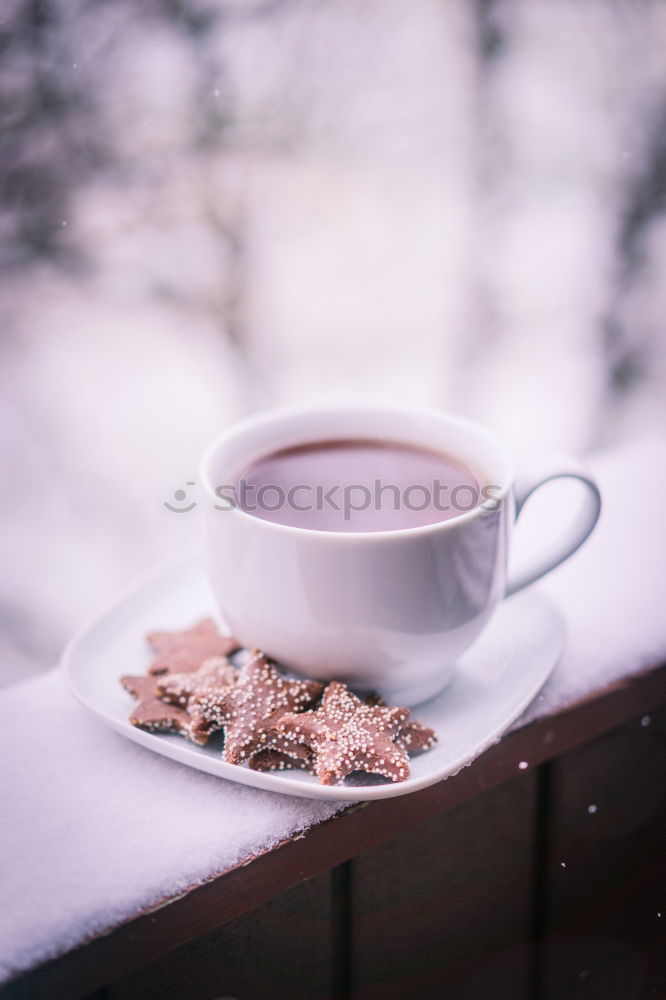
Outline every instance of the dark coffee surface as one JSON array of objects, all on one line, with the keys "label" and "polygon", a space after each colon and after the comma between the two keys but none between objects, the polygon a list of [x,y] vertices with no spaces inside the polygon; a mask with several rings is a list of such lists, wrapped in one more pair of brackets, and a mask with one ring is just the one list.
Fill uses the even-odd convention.
[{"label": "dark coffee surface", "polygon": [[265,520],[297,527],[331,531],[375,532],[416,527],[448,520],[478,505],[480,487],[473,473],[459,461],[445,454],[397,442],[378,440],[330,440],[289,448],[267,454],[241,470],[234,483],[237,506]]}]

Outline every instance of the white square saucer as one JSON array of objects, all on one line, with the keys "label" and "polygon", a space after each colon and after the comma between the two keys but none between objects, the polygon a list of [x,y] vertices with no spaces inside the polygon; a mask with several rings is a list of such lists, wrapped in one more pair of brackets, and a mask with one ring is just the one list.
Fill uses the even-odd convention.
[{"label": "white square saucer", "polygon": [[70,690],[83,705],[121,734],[151,750],[211,774],[279,793],[311,798],[351,801],[373,800],[408,794],[453,775],[496,741],[522,713],[543,686],[559,658],[567,631],[558,609],[542,595],[528,589],[501,603],[483,634],[458,663],[454,677],[442,693],[414,710],[413,717],[434,728],[439,738],[435,748],[410,760],[411,776],[403,782],[395,783],[357,772],[337,786],[321,786],[314,777],[300,770],[259,772],[221,760],[219,739],[202,748],[176,735],[153,734],[132,726],[128,720],[133,701],[118,680],[125,674],[144,674],[152,658],[144,634],[153,630],[187,628],[203,617],[215,614],[213,600],[200,558],[192,553],[164,563],[139,579],[113,606],[77,633],[66,647],[62,663]]}]

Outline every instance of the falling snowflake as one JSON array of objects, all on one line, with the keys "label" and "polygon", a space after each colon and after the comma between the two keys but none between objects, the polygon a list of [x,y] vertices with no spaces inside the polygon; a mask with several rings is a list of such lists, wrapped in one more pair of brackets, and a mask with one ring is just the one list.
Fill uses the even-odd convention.
[{"label": "falling snowflake", "polygon": [[528,762],[523,760],[524,761],[520,761],[518,765],[519,769],[524,770],[528,768]]},{"label": "falling snowflake", "polygon": [[596,804],[592,804],[588,805],[587,810],[589,814],[593,814],[597,812],[597,808]]}]

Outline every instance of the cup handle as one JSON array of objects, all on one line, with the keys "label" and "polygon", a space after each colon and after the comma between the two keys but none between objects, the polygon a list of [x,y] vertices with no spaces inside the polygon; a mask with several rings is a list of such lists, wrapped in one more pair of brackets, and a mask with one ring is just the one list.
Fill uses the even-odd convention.
[{"label": "cup handle", "polygon": [[528,498],[538,489],[548,482],[562,478],[577,480],[584,488],[576,518],[566,536],[555,541],[548,551],[538,556],[525,568],[518,573],[510,574],[505,595],[510,596],[538,579],[559,565],[575,552],[588,537],[596,525],[601,510],[601,499],[599,490],[593,477],[581,461],[567,456],[553,456],[540,461],[516,484],[516,519],[518,518]]}]

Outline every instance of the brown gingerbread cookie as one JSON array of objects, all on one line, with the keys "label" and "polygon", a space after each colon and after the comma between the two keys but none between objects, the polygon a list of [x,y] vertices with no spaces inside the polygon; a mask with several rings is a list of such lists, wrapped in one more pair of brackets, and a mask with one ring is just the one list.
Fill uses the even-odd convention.
[{"label": "brown gingerbread cookie", "polygon": [[411,756],[431,749],[437,742],[437,736],[434,730],[417,721],[408,721],[400,730],[396,739],[396,745],[400,746]]},{"label": "brown gingerbread cookie", "polygon": [[198,669],[206,659],[216,656],[227,656],[240,648],[240,644],[232,637],[222,635],[211,618],[205,618],[191,628],[180,632],[162,631],[147,634],[147,640],[157,656],[147,671],[153,675],[190,672]]},{"label": "brown gingerbread cookie", "polygon": [[120,679],[123,686],[137,701],[130,716],[130,721],[134,726],[154,732],[171,732],[189,736],[190,730],[190,716],[183,708],[165,703],[157,695],[155,691],[155,678],[148,676],[125,676]]},{"label": "brown gingerbread cookie", "polygon": [[[434,730],[419,722],[410,718],[402,725],[396,738],[396,745],[400,746],[411,756],[430,749],[437,743],[437,736]],[[377,694],[373,693],[365,697],[366,703],[372,705],[387,706],[386,701]]]},{"label": "brown gingerbread cookie", "polygon": [[[312,707],[324,687],[320,682],[287,678],[268,662],[260,651],[254,649],[250,661],[241,668],[237,683],[224,692],[205,692],[192,698],[189,705],[192,721],[192,734],[195,741],[203,740],[209,733],[221,728],[225,730],[224,760],[229,763],[240,763],[259,750],[268,747],[268,734],[285,712],[297,713]],[[305,751],[299,750],[295,756],[305,756]]]},{"label": "brown gingerbread cookie", "polygon": [[320,708],[302,713],[284,715],[275,727],[275,735],[314,752],[313,769],[322,784],[333,785],[356,770],[379,774],[396,781],[406,780],[410,773],[407,755],[403,747],[397,745],[396,738],[409,717],[409,709],[368,704],[358,698],[342,683],[333,681],[326,687]]},{"label": "brown gingerbread cookie", "polygon": [[191,672],[161,675],[156,678],[155,690],[159,697],[163,698],[166,702],[186,708],[191,700],[195,695],[209,691],[216,691],[236,683],[239,673],[238,669],[232,665],[226,657],[219,656],[207,659],[197,670]]}]

